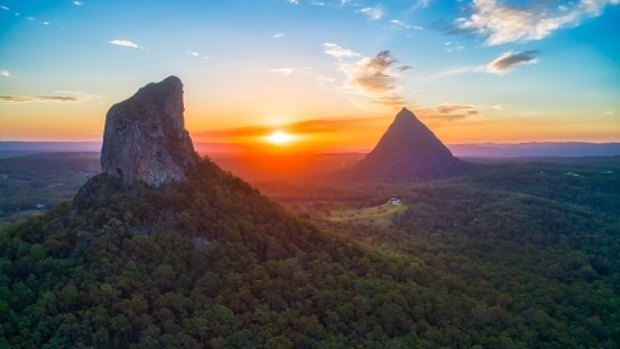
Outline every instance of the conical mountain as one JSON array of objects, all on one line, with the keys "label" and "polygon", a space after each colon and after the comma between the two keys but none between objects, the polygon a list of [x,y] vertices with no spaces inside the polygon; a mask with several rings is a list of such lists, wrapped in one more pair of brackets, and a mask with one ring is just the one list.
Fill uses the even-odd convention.
[{"label": "conical mountain", "polygon": [[430,178],[443,177],[457,174],[465,168],[467,163],[454,157],[446,146],[435,136],[431,130],[418,119],[409,109],[403,108],[396,116],[394,120],[373,150],[361,161],[355,167],[356,176],[369,179],[393,179]]}]

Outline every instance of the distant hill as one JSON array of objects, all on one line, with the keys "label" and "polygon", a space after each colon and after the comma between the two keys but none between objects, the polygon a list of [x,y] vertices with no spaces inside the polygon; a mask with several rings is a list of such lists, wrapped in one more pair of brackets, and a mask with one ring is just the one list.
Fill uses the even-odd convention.
[{"label": "distant hill", "polygon": [[430,178],[442,177],[456,174],[461,172],[467,167],[467,163],[454,157],[448,148],[408,109],[404,108],[396,115],[394,120],[375,147],[366,157],[353,167],[351,174],[355,177],[367,179],[393,179]]},{"label": "distant hill", "polygon": [[455,155],[461,157],[501,158],[514,157],[574,157],[597,156],[613,156],[620,155],[620,143],[597,143],[575,142],[531,142],[529,143],[505,144],[492,143],[472,144],[450,144],[448,146]]},{"label": "distant hill", "polygon": [[50,141],[0,141],[0,159],[32,154],[43,153],[55,153],[78,152],[99,152],[101,149],[101,142],[92,141],[82,142]]}]

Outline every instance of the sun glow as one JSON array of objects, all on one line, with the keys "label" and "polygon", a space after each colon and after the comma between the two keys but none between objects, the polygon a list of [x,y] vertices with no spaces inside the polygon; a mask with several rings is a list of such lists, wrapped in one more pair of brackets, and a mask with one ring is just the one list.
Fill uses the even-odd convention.
[{"label": "sun glow", "polygon": [[284,145],[291,142],[293,138],[292,136],[282,131],[276,131],[266,137],[266,140],[271,143],[277,145]]}]

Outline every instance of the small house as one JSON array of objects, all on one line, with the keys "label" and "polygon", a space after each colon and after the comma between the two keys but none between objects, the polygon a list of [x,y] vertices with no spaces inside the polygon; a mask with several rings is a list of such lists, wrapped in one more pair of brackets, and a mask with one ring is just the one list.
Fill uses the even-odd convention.
[{"label": "small house", "polygon": [[396,205],[401,205],[401,200],[398,198],[393,197],[388,200],[388,204],[398,206]]}]

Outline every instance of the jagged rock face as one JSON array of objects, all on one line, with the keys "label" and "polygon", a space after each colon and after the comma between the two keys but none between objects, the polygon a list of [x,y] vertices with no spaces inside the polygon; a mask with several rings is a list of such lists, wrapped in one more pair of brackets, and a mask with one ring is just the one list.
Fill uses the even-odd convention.
[{"label": "jagged rock face", "polygon": [[454,157],[449,150],[412,112],[403,107],[373,150],[356,166],[356,171],[361,177],[391,179],[424,178],[432,178],[446,176],[458,173],[465,167],[466,163]]},{"label": "jagged rock face", "polygon": [[126,183],[141,181],[156,187],[168,182],[184,180],[187,170],[195,166],[197,158],[191,139],[184,127],[183,85],[179,78],[172,76],[158,83],[151,83],[140,89],[130,98],[111,107],[107,114],[101,154],[101,164],[103,173],[120,178]]}]

